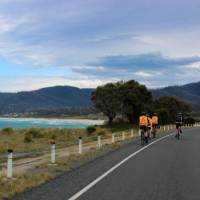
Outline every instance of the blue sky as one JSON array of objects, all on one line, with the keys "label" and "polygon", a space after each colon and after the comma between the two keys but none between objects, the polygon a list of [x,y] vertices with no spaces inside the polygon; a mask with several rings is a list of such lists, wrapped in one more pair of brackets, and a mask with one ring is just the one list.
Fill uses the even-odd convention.
[{"label": "blue sky", "polygon": [[87,87],[94,87],[112,81],[134,79],[146,85],[150,88],[154,88],[200,81],[200,45],[199,41],[200,29],[200,14],[199,9],[200,5],[200,1],[196,0],[167,0],[58,0],[0,0],[0,91],[5,91],[12,92],[24,90],[31,90],[54,85],[74,85],[82,88]]}]

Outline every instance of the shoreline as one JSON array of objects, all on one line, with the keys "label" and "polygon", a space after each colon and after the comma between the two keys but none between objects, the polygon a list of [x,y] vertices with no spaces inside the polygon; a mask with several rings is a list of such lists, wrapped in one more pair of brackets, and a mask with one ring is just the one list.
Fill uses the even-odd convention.
[{"label": "shoreline", "polygon": [[30,119],[28,118],[33,119],[62,119],[60,120],[64,119],[62,120],[67,119],[75,119],[82,120],[80,119],[87,120],[104,120],[105,122],[106,118],[105,117],[93,116],[83,115],[69,116],[71,115],[67,116],[8,116],[0,115],[0,118],[10,118],[19,119],[23,118],[23,119],[25,118]]},{"label": "shoreline", "polygon": [[[1,129],[6,127],[19,128],[29,128],[33,127],[38,128],[65,128],[69,129],[84,128],[88,126],[97,125],[102,125],[106,122],[103,120],[83,119],[75,119],[67,118],[63,119],[59,118],[40,118],[28,117],[30,118],[22,117],[0,117],[0,123],[3,124],[5,123],[5,126],[1,127],[0,126]],[[6,125],[7,123],[8,125],[8,126]]]},{"label": "shoreline", "polygon": [[0,116],[0,121],[1,119],[5,120],[3,119],[19,120],[52,120],[67,121],[72,121],[76,122],[74,121],[79,122],[83,121],[86,122],[96,122],[94,121],[102,123],[106,121],[101,119],[97,119],[81,118],[54,118],[38,117],[4,117]]}]

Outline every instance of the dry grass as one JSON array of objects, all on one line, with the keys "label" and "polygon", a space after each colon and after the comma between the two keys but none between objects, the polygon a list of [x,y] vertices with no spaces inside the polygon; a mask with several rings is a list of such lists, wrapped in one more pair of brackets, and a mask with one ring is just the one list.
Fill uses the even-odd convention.
[{"label": "dry grass", "polygon": [[110,137],[111,133],[127,129],[129,129],[133,126],[129,125],[114,125],[112,126],[95,126],[95,131],[91,133],[87,132],[87,130],[85,129],[50,129],[51,128],[45,129],[36,128],[32,129],[18,129],[12,130],[8,129],[4,130],[0,130],[0,153],[6,153],[8,148],[9,149],[13,149],[15,153],[16,152],[33,152],[37,151],[48,150],[50,141],[55,140],[57,144],[57,147],[65,147],[72,144],[76,144],[80,135],[81,136],[86,140],[84,141],[89,140],[96,139],[97,134],[100,134],[105,137]]},{"label": "dry grass", "polygon": [[39,185],[49,180],[54,178],[59,175],[63,173],[71,170],[76,166],[81,164],[82,163],[94,158],[103,152],[106,152],[112,149],[116,149],[120,147],[120,143],[117,143],[113,145],[106,145],[101,149],[94,149],[89,152],[86,153],[81,155],[75,154],[68,156],[68,157],[57,160],[56,165],[41,164],[41,165],[36,166],[36,168],[30,172],[30,173],[18,176],[19,175],[15,175],[15,178],[10,180],[4,178],[0,178],[0,200],[5,200],[10,199],[16,195],[25,191],[31,188]]},{"label": "dry grass", "polygon": [[[85,129],[18,129],[14,130],[12,129],[8,129],[0,130],[0,153],[3,153],[7,152],[7,149],[12,148],[16,152],[37,152],[45,150],[49,150],[49,145],[50,141],[55,140],[57,147],[65,147],[71,144],[77,144],[79,136],[82,136],[84,143],[90,141],[97,140],[97,135],[101,134],[103,139],[108,138],[111,142],[111,133],[120,131],[129,129],[133,126],[129,125],[126,125],[122,127],[117,125],[112,126],[95,126],[93,133],[89,132]],[[46,163],[36,165],[33,169],[27,173],[18,175],[14,174],[16,179],[9,180],[2,177],[0,177],[0,200],[10,199],[17,194],[22,192],[28,189],[39,185],[57,176],[58,175],[70,170],[76,166],[90,159],[94,158],[98,155],[105,151],[118,148],[121,146],[120,142],[116,142],[115,144],[105,144],[101,149],[97,149],[93,147],[87,152],[81,155],[77,154],[72,154],[63,158],[58,157],[56,161],[56,165],[49,165]],[[121,139],[121,134],[116,134],[116,141]],[[134,132],[137,134],[137,131]],[[129,134],[130,137],[130,131]]]},{"label": "dry grass", "polygon": [[[56,140],[57,143],[62,146],[66,146],[72,142],[73,142],[77,141],[78,137],[87,135],[87,134],[86,130],[82,129],[76,129],[72,130],[68,129],[17,129],[12,132],[8,132],[0,131],[0,151],[1,153],[6,152],[7,152],[7,149],[11,148],[16,152],[29,152],[45,150],[45,149],[49,148],[49,144],[51,140]],[[33,133],[31,132],[34,131]]]},{"label": "dry grass", "polygon": [[7,180],[3,178],[0,179],[0,199],[3,200],[10,199],[17,194],[22,192],[26,189],[28,189],[32,188],[32,187],[43,183],[51,178],[50,175],[46,174],[31,174],[31,173],[28,175],[24,175],[19,177],[15,177],[17,178],[12,180]]},{"label": "dry grass", "polygon": [[[75,167],[87,161],[96,157],[104,152],[119,148],[122,144],[119,140],[121,140],[121,134],[118,134],[118,142],[114,144],[106,144],[100,149],[93,148],[89,151],[81,155],[77,154],[72,154],[68,156],[56,159],[56,165],[49,165],[46,163],[36,165],[34,169],[25,174],[19,175],[15,175],[16,179],[8,180],[4,178],[0,178],[0,200],[10,199],[17,194],[36,186],[37,186],[63,173],[71,170]],[[37,148],[45,148],[49,143],[52,138],[56,139],[57,143],[66,145],[66,142],[77,141],[77,139],[80,135],[84,137],[88,136],[87,130],[78,130],[56,129],[38,129],[40,134],[36,133],[37,137],[33,137],[31,142],[28,143],[24,142],[24,138],[28,130],[16,130],[12,132],[2,132],[1,134],[2,140],[0,140],[0,145],[4,145],[4,149],[11,147],[20,151],[31,151]],[[113,127],[109,128],[105,126],[101,127],[94,127],[97,129],[91,135],[96,137],[99,133],[104,134],[104,138],[111,136],[111,132],[113,132]],[[134,136],[138,136],[138,132],[136,129],[134,132]],[[119,130],[116,126],[114,131]],[[3,150],[2,146],[0,146],[2,152]],[[6,147],[5,141],[7,141],[7,145]],[[130,137],[130,131],[129,133],[129,139]]]}]

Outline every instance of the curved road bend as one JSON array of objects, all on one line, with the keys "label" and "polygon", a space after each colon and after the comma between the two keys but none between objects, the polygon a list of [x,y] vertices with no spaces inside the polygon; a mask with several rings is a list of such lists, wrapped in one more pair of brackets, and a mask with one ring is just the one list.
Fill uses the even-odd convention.
[{"label": "curved road bend", "polygon": [[[200,129],[195,128],[184,130],[182,137],[179,141],[172,136],[168,137],[153,144],[127,161],[110,173],[95,185],[77,198],[72,198],[70,199],[89,200],[171,200],[200,200]],[[106,155],[77,169],[70,173],[62,175],[56,179],[37,188],[35,188],[15,198],[17,200],[39,200],[66,200],[76,194],[107,171],[128,156],[141,148],[138,143],[138,140],[132,143],[119,150]]]}]

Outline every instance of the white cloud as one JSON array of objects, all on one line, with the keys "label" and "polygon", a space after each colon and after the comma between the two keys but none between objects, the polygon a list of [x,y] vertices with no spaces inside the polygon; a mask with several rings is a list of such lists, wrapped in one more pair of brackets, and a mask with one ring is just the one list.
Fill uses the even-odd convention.
[{"label": "white cloud", "polygon": [[[152,1],[152,7],[146,6],[147,1],[133,1],[127,0],[123,1],[105,0],[89,0],[85,1],[81,0],[68,1],[64,0],[55,1],[51,0],[0,0],[0,56],[6,58],[10,63],[14,62],[18,64],[22,64],[28,68],[40,67],[52,69],[51,73],[52,77],[42,77],[45,74],[40,74],[41,77],[23,77],[12,78],[6,77],[0,88],[5,91],[9,91],[30,90],[42,87],[64,84],[68,84],[83,87],[94,86],[110,81],[125,79],[135,79],[147,83],[148,86],[156,86],[174,84],[189,81],[198,80],[200,63],[185,66],[185,69],[180,67],[175,69],[170,68],[163,70],[167,65],[163,66],[158,59],[151,65],[147,64],[138,68],[131,64],[129,69],[124,67],[124,63],[116,69],[116,65],[111,69],[101,65],[97,67],[87,66],[86,63],[94,63],[100,58],[108,56],[142,54],[152,52],[161,52],[165,58],[184,57],[200,55],[200,46],[199,39],[200,31],[199,27],[198,6],[193,6],[193,4],[184,2],[170,0],[162,3],[158,0]],[[57,66],[63,66],[68,69],[64,75],[68,75],[72,72],[72,78],[54,77]],[[189,20],[191,25],[186,27],[182,21],[182,17]],[[157,72],[151,71],[155,65],[163,72]],[[81,76],[78,78],[73,78],[77,76]],[[185,71],[186,67],[189,71]]]},{"label": "white cloud", "polygon": [[3,92],[8,92],[27,91],[34,90],[46,87],[49,87],[59,85],[66,85],[73,86],[81,88],[96,88],[97,86],[105,84],[111,81],[118,81],[114,79],[110,80],[111,79],[98,80],[100,79],[88,79],[85,77],[79,78],[59,77],[37,76],[39,77],[20,77],[16,78],[12,77],[6,78],[0,77],[1,86],[0,87],[0,91]]},{"label": "white cloud", "polygon": [[159,72],[155,72],[141,71],[136,71],[138,72],[134,72],[133,75],[134,75],[145,78],[155,77],[160,75],[163,73]]},{"label": "white cloud", "polygon": [[187,65],[182,68],[189,69],[199,69],[200,71],[200,62],[198,62],[188,65]]},{"label": "white cloud", "polygon": [[198,42],[200,33],[200,28],[197,26],[194,26],[190,27],[179,27],[179,28],[164,30],[166,29],[154,31],[146,33],[141,33],[140,38],[140,40],[147,44],[148,44],[148,50],[155,51],[159,51],[163,53],[165,55],[173,57],[196,56],[200,56],[200,50],[199,52],[200,47],[200,43]]}]

